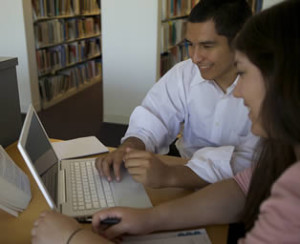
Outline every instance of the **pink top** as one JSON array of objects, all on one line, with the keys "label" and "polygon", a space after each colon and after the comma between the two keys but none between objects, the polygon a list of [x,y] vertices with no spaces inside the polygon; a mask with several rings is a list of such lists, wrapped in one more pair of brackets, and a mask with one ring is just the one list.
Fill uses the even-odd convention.
[{"label": "pink top", "polygon": [[[271,196],[261,204],[258,219],[251,231],[247,233],[245,238],[239,240],[238,244],[253,243],[257,244],[260,243],[300,243],[300,161],[294,164],[283,173],[273,185],[271,191]],[[235,176],[236,181],[244,192],[246,194],[249,186],[252,170],[248,169],[243,171]]]}]

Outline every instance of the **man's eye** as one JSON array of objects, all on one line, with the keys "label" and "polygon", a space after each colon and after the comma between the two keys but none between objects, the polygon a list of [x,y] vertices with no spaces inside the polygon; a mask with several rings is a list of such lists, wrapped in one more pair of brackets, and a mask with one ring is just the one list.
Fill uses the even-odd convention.
[{"label": "man's eye", "polygon": [[192,44],[189,40],[185,39],[180,43],[183,44],[185,46],[192,46]]}]

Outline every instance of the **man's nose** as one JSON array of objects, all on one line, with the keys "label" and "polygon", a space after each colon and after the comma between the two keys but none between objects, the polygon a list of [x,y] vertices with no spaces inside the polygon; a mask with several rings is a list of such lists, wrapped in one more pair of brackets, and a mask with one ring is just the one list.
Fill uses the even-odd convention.
[{"label": "man's nose", "polygon": [[203,51],[201,47],[197,46],[196,46],[192,52],[191,55],[192,60],[194,63],[198,63],[202,61],[203,59]]}]

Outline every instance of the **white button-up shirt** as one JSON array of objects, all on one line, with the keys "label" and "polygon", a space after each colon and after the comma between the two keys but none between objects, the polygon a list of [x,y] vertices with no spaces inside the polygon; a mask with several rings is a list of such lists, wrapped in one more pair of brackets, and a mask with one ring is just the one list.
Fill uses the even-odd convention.
[{"label": "white button-up shirt", "polygon": [[229,178],[238,172],[246,168],[250,167],[254,148],[258,138],[250,132],[251,123],[248,117],[248,110],[244,105],[242,99],[236,98],[232,95],[237,80],[229,87],[225,94],[215,82],[203,79],[197,66],[189,59],[176,65],[159,80],[150,90],[140,106],[136,107],[131,116],[128,129],[122,141],[131,136],[137,137],[143,141],[148,151],[164,154],[168,152],[169,146],[181,131],[181,136],[177,142],[176,145],[182,157],[191,159],[186,166],[190,168],[203,179],[212,183],[222,179]]}]

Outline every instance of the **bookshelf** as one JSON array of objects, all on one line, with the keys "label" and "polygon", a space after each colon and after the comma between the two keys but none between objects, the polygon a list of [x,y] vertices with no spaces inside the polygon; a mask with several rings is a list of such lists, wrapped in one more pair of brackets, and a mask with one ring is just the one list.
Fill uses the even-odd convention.
[{"label": "bookshelf", "polygon": [[101,0],[12,0],[6,2],[6,5],[0,9],[0,19],[1,39],[0,52],[2,56],[11,57],[17,57],[19,62],[17,68],[18,86],[20,101],[21,112],[26,113],[31,102],[37,111],[48,108],[53,105],[102,80],[102,56],[101,51],[102,47],[101,38]]},{"label": "bookshelf", "polygon": [[46,109],[88,87],[100,81],[102,72],[101,47],[101,36],[100,3],[98,0],[32,0],[36,60],[38,73],[39,87],[42,108]]},{"label": "bookshelf", "polygon": [[160,20],[161,25],[160,30],[160,39],[161,37],[160,46],[160,64],[159,77],[163,76],[167,71],[177,63],[184,60],[188,58],[188,51],[186,47],[183,42],[186,30],[187,19],[189,14],[191,10],[200,0],[161,0],[160,5],[161,9]]}]

